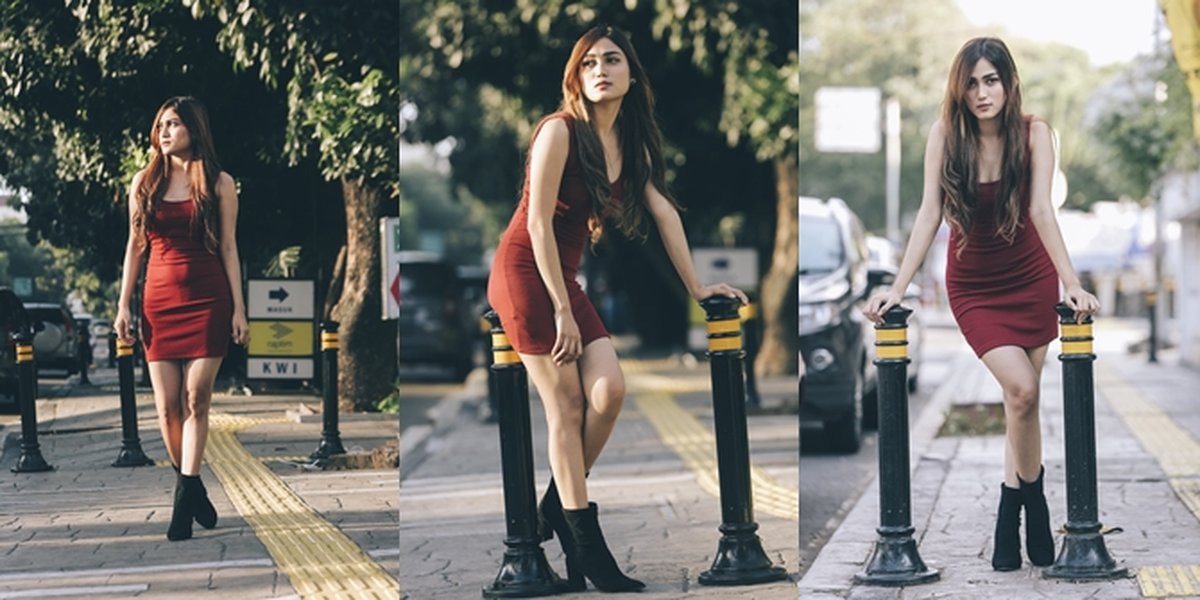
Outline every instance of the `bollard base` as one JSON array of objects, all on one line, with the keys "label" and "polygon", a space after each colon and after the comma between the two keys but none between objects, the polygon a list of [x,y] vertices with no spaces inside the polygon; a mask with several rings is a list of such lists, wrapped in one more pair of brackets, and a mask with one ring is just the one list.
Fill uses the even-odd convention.
[{"label": "bollard base", "polygon": [[15,473],[42,472],[54,470],[54,467],[47,463],[39,450],[32,450],[28,451],[23,451],[19,457],[15,466],[10,469]]},{"label": "bollard base", "polygon": [[1126,567],[1119,567],[1108,551],[1098,526],[1090,533],[1076,533],[1069,530],[1064,539],[1063,547],[1054,565],[1043,569],[1042,574],[1044,578],[1077,581],[1095,581],[1127,578],[1131,575]]},{"label": "bollard base", "polygon": [[151,466],[155,462],[147,456],[139,444],[124,446],[119,452],[118,456],[111,466],[114,467],[128,467]]},{"label": "bollard base", "polygon": [[912,528],[907,528],[908,533],[894,536],[883,533],[877,542],[871,558],[865,571],[854,576],[854,581],[861,584],[883,586],[904,586],[928,583],[936,581],[941,577],[937,570],[928,568],[920,557],[915,540],[911,536]]},{"label": "bollard base", "polygon": [[759,526],[755,523],[747,524],[721,525],[720,529],[723,534],[720,540],[717,552],[711,567],[698,576],[698,582],[703,585],[726,586],[759,584],[785,579],[788,575],[784,568],[773,565],[762,547],[761,540],[755,532]]},{"label": "bollard base", "polygon": [[506,548],[500,570],[492,584],[482,589],[482,598],[523,598],[556,595],[567,591],[567,584],[552,570],[541,547],[535,541]]},{"label": "bollard base", "polygon": [[310,454],[310,459],[321,459],[328,458],[333,455],[347,453],[339,437],[326,437],[321,440],[317,449]]}]

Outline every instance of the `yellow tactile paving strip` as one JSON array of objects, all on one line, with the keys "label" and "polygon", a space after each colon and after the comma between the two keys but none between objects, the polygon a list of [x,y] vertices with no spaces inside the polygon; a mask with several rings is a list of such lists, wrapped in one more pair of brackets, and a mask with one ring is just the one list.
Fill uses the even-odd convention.
[{"label": "yellow tactile paving strip", "polygon": [[[1169,483],[1184,504],[1200,521],[1200,443],[1187,431],[1177,425],[1167,413],[1141,395],[1138,390],[1109,369],[1097,369],[1096,374],[1096,388],[1150,454],[1154,456],[1169,479]],[[1200,594],[1200,565],[1144,566],[1138,569],[1137,578],[1143,597],[1191,597]]]},{"label": "yellow tactile paving strip", "polygon": [[[684,409],[668,394],[660,392],[647,392],[636,396],[639,412],[654,426],[663,442],[673,449],[696,475],[699,484],[706,492],[718,497],[720,493],[715,436]],[[798,491],[781,484],[752,463],[751,476],[753,505],[756,510],[787,519],[798,521],[799,504]]]},{"label": "yellow tactile paving strip", "polygon": [[220,480],[226,494],[239,513],[253,528],[257,538],[262,542],[281,571],[287,576],[302,599],[394,599],[400,596],[399,582],[338,529],[310,508],[259,460],[250,454],[236,438],[236,432],[275,419],[252,419],[214,412],[210,419],[207,461]]}]

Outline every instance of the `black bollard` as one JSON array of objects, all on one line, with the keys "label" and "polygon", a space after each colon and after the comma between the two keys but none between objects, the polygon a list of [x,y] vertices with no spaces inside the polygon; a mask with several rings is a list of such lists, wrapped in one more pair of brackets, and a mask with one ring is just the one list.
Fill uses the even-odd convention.
[{"label": "black bollard", "polygon": [[[141,446],[138,431],[134,376],[134,344],[117,340],[115,344],[119,379],[120,409],[122,425],[122,447],[112,467],[132,467],[153,465],[154,461],[146,456]],[[116,333],[112,332],[111,337],[116,338]]]},{"label": "black bollard", "polygon": [[707,298],[700,303],[706,313],[708,337],[708,357],[710,361],[722,520],[719,530],[722,534],[711,568],[699,574],[698,581],[704,585],[742,585],[770,582],[787,578],[786,570],[771,563],[756,532],[759,526],[754,522],[744,380],[744,355],[738,309],[740,300],[721,296]]},{"label": "black bollard", "polygon": [[1148,363],[1157,363],[1158,332],[1157,319],[1157,292],[1152,290],[1146,293],[1146,301],[1148,309],[1149,327],[1148,352]]},{"label": "black bollard", "polygon": [[12,334],[12,339],[15,343],[18,374],[18,396],[21,418],[21,433],[20,454],[16,464],[10,471],[16,473],[49,471],[55,469],[46,462],[40,450],[35,399],[36,369],[32,344],[33,334],[26,326],[20,331]]},{"label": "black bollard", "polygon": [[347,453],[340,438],[338,418],[338,372],[337,365],[339,345],[338,327],[339,323],[335,321],[322,321],[320,325],[321,333],[323,416],[322,438],[317,449],[310,455],[310,459],[324,459],[334,455]]},{"label": "black bollard", "polygon": [[492,391],[494,385],[495,373],[492,367],[494,364],[494,354],[491,349],[492,343],[491,337],[492,325],[487,315],[493,313],[489,306],[483,315],[480,316],[480,328],[485,340],[486,345],[485,350],[485,359],[487,371],[488,406],[488,413],[484,422],[491,424],[498,423],[499,419],[499,411],[497,403],[497,395]]},{"label": "black bollard", "polygon": [[1062,351],[1061,355],[1064,402],[1064,426],[1068,516],[1062,548],[1054,564],[1043,570],[1043,577],[1081,581],[1126,578],[1129,570],[1118,567],[1106,548],[1098,518],[1098,508],[1093,363],[1096,357],[1093,351],[1092,320],[1090,316],[1076,323],[1074,310],[1060,302],[1055,308],[1060,317]]},{"label": "black bollard", "polygon": [[879,408],[878,433],[880,514],[879,536],[866,570],[854,576],[857,583],[886,586],[903,586],[933,582],[940,578],[939,572],[926,566],[919,555],[911,519],[910,454],[908,411],[907,366],[910,361],[907,352],[907,320],[912,310],[895,305],[884,316],[884,322],[876,325],[876,358]]},{"label": "black bollard", "polygon": [[744,306],[739,310],[742,320],[742,328],[745,341],[745,369],[746,403],[749,408],[756,409],[761,408],[761,398],[758,391],[754,364],[761,345],[761,321],[758,317],[756,304],[751,303]]},{"label": "black bollard", "polygon": [[494,581],[482,590],[483,598],[507,598],[547,596],[565,592],[565,584],[550,567],[536,534],[536,514],[528,386],[526,372],[518,356],[509,343],[496,313],[490,310],[485,317],[490,322],[493,356],[491,369],[494,375],[489,390],[498,404],[502,471],[506,524],[505,549],[500,569]]}]

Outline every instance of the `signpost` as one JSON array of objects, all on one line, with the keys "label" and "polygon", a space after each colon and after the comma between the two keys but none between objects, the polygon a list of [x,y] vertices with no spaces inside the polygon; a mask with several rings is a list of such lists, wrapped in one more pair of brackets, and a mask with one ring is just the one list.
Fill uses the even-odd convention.
[{"label": "signpost", "polygon": [[[738,288],[753,296],[758,287],[758,261],[757,250],[750,248],[693,248],[692,256],[699,280],[705,285],[722,282]],[[708,349],[708,331],[706,325],[706,314],[697,302],[689,302],[689,330],[688,341],[689,349],[699,352]]]},{"label": "signpost", "polygon": [[250,343],[247,349],[247,379],[304,380],[314,378],[314,359],[315,337],[314,328],[315,282],[311,280],[281,279],[255,279],[247,282],[247,309],[250,331]]}]

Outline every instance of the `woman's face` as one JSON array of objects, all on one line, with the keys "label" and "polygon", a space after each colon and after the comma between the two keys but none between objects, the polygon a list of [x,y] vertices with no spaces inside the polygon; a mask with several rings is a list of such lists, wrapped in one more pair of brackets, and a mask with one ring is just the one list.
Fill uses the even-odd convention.
[{"label": "woman's face", "polygon": [[160,117],[158,125],[158,143],[161,150],[164,155],[186,158],[190,157],[191,153],[189,132],[176,112],[172,109],[166,109]]},{"label": "woman's face", "polygon": [[630,85],[630,68],[626,55],[610,38],[601,38],[588,50],[580,64],[580,78],[583,88],[583,94],[590,101],[597,104],[621,99],[628,92]]},{"label": "woman's face", "polygon": [[967,83],[964,101],[973,115],[980,121],[992,119],[999,115],[1003,110],[1006,99],[1005,89],[997,70],[993,64],[985,58],[981,58],[975,65]]}]

